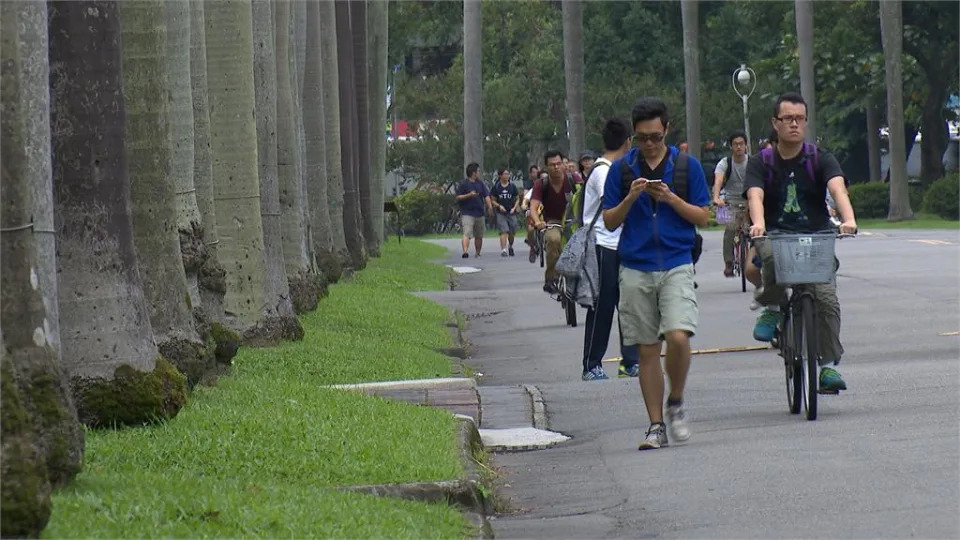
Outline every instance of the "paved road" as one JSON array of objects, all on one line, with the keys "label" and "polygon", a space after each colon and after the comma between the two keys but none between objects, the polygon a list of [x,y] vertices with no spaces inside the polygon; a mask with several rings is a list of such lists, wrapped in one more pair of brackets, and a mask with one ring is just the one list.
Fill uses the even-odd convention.
[{"label": "paved road", "polygon": [[[694,435],[687,445],[640,453],[635,449],[648,423],[635,379],[581,383],[582,328],[565,328],[559,306],[539,290],[542,274],[523,257],[501,260],[494,239],[487,239],[488,251],[481,259],[460,260],[458,241],[444,241],[451,251],[450,265],[471,264],[484,271],[462,277],[458,289],[435,297],[472,315],[468,336],[474,345],[472,364],[487,385],[536,384],[543,392],[552,429],[573,437],[571,441],[545,451],[497,455],[514,512],[493,522],[499,538],[700,537],[896,537],[955,538],[960,536],[960,337],[940,334],[960,331],[960,234],[956,231],[881,231],[839,244],[843,339],[847,354],[840,367],[850,389],[839,396],[822,397],[819,421],[808,422],[786,411],[782,364],[772,351],[695,355],[685,400]],[[721,277],[720,232],[708,232],[698,275],[701,330],[692,343],[695,349],[756,344],[750,334],[755,313],[748,311],[749,296],[739,292],[739,283]]]}]

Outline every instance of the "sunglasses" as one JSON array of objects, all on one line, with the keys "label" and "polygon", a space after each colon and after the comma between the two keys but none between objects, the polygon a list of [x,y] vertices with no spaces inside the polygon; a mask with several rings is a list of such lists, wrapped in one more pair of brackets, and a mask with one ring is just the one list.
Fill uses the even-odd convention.
[{"label": "sunglasses", "polygon": [[649,142],[658,143],[662,141],[666,136],[662,133],[643,134],[637,133],[635,138],[638,142],[643,143]]}]

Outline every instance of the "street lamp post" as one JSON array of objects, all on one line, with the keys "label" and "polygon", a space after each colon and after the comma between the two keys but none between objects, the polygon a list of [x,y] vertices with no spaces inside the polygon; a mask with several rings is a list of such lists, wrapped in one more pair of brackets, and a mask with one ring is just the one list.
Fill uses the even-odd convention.
[{"label": "street lamp post", "polygon": [[756,76],[754,70],[746,66],[746,64],[742,64],[732,73],[732,85],[736,94],[742,99],[744,130],[747,140],[747,152],[751,152],[751,147],[752,141],[750,133],[748,111],[748,101],[756,87]]}]

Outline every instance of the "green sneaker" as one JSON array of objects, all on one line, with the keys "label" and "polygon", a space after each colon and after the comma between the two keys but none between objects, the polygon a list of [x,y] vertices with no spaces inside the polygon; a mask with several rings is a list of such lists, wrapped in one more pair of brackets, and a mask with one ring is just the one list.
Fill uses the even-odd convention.
[{"label": "green sneaker", "polygon": [[620,363],[618,370],[618,378],[634,378],[639,376],[639,365],[635,364],[627,368]]},{"label": "green sneaker", "polygon": [[845,382],[836,370],[827,366],[821,368],[819,379],[819,386],[821,391],[835,393],[841,390],[846,390],[847,387]]}]

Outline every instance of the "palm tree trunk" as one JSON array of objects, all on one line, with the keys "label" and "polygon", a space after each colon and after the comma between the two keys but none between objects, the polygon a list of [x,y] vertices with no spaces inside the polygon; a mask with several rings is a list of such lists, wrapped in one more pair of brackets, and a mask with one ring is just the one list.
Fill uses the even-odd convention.
[{"label": "palm tree trunk", "polygon": [[320,0],[317,5],[320,12],[320,49],[321,53],[322,95],[325,159],[330,221],[334,245],[342,267],[349,267],[352,263],[350,253],[347,247],[345,227],[345,188],[342,165],[340,103],[338,53],[335,6],[332,0]]},{"label": "palm tree trunk", "polygon": [[296,78],[293,49],[290,45],[290,39],[293,34],[293,21],[289,2],[274,3],[276,10],[276,30],[274,35],[276,44],[277,116],[277,142],[279,189],[279,202],[281,211],[283,254],[295,313],[301,313],[315,309],[324,283],[313,272],[309,257],[308,236],[308,222],[304,217],[304,206],[301,199],[302,184],[306,172],[302,170],[301,116],[297,111],[303,110],[292,80]]},{"label": "palm tree trunk", "polygon": [[368,3],[367,12],[369,68],[369,106],[371,122],[370,137],[371,161],[371,178],[370,205],[367,211],[373,224],[372,239],[368,237],[368,249],[372,256],[379,256],[380,245],[384,239],[384,214],[383,210],[386,169],[386,140],[385,133],[387,118],[385,98],[388,68],[387,64],[388,54],[388,20],[389,6],[388,2],[375,0]]},{"label": "palm tree trunk", "polygon": [[[4,334],[3,409],[3,505],[4,513],[2,535],[16,535],[15,530],[32,530],[37,524],[31,516],[45,522],[47,513],[35,513],[41,504],[49,504],[49,489],[67,484],[80,469],[84,446],[84,437],[60,361],[53,199],[51,181],[46,7],[42,3],[19,1],[0,3],[0,67],[0,155],[3,165],[0,186],[0,321]],[[17,443],[25,440],[37,450],[36,457],[11,468],[8,453],[22,450]],[[20,396],[21,411],[11,408],[6,393]],[[24,431],[17,433],[6,428],[15,426],[21,418]],[[33,497],[17,502],[17,496]]]},{"label": "palm tree trunk", "polygon": [[869,173],[869,181],[877,181],[881,180],[881,169],[880,138],[879,134],[880,124],[880,112],[875,98],[870,97],[865,111],[866,115],[867,145],[868,149]]},{"label": "palm tree trunk", "polygon": [[795,18],[799,51],[799,61],[801,93],[806,103],[807,119],[805,137],[808,142],[815,143],[817,138],[816,133],[816,102],[813,39],[813,16],[814,8],[812,0],[795,0]]},{"label": "palm tree trunk", "polygon": [[463,18],[464,22],[463,35],[464,91],[464,167],[472,162],[479,163],[481,171],[484,171],[483,164],[482,87],[482,9],[481,0],[463,0]]},{"label": "palm tree trunk", "polygon": [[683,43],[685,86],[686,138],[688,145],[688,154],[698,159],[700,158],[701,144],[701,127],[700,123],[701,113],[699,90],[699,79],[700,75],[699,60],[699,25],[698,2],[691,0],[682,0],[681,5],[681,11],[683,31]]},{"label": "palm tree trunk", "polygon": [[356,129],[358,165],[357,178],[359,201],[359,211],[365,248],[368,254],[377,252],[377,242],[370,213],[371,205],[371,158],[370,137],[369,80],[369,63],[367,29],[367,0],[355,0],[349,2],[351,14],[351,25],[353,41],[353,50],[355,91],[351,99],[356,110],[357,120]]},{"label": "palm tree trunk", "polygon": [[[141,284],[141,272],[134,243],[131,204],[131,187],[124,142],[125,108],[122,83],[121,34],[117,2],[56,1],[48,4],[53,178],[58,254],[62,357],[71,384],[80,420],[87,425],[139,424],[176,415],[186,398],[186,378],[158,354],[148,307]],[[179,249],[172,255],[179,261]]]},{"label": "palm tree trunk", "polygon": [[913,219],[914,215],[910,205],[906,167],[906,153],[904,127],[902,84],[902,8],[900,0],[890,0],[880,3],[881,36],[885,60],[885,77],[887,92],[887,116],[889,128],[889,144],[891,157],[890,180],[890,202],[888,216],[888,221],[899,221]]},{"label": "palm tree trunk", "polygon": [[358,175],[360,164],[358,125],[358,116],[354,70],[353,25],[351,3],[341,0],[336,0],[335,5],[337,45],[339,77],[341,148],[344,189],[344,228],[347,246],[351,256],[352,268],[358,270],[364,267],[366,259]]},{"label": "palm tree trunk", "polygon": [[[137,248],[143,289],[150,312],[150,318],[160,353],[186,374],[191,387],[214,368],[213,350],[207,348],[196,332],[180,245],[177,208],[177,175],[189,177],[189,171],[173,171],[175,144],[172,144],[172,103],[176,103],[176,92],[171,88],[167,68],[169,64],[164,11],[170,8],[160,0],[119,3],[122,31],[123,87],[126,115],[124,139],[131,185],[134,241]],[[155,98],[159,95],[174,96],[172,100]],[[180,165],[189,165],[181,157]]]},{"label": "palm tree trunk", "polygon": [[205,255],[206,247],[203,240],[201,218],[194,181],[194,128],[190,58],[191,36],[190,6],[188,0],[170,0],[163,3],[166,31],[167,84],[170,89],[170,118],[172,162],[170,168],[170,174],[175,184],[177,220],[182,258],[192,305],[200,307],[201,301],[198,280],[198,274]]},{"label": "palm tree trunk", "polygon": [[302,328],[287,308],[290,304],[272,292],[264,242],[259,183],[257,122],[251,113],[255,111],[255,97],[253,63],[252,7],[249,0],[233,1],[218,0],[205,2],[208,90],[210,109],[211,148],[215,198],[215,209],[219,241],[219,258],[226,271],[225,311],[227,323],[240,331],[244,342],[254,345],[271,344],[282,338],[297,339],[302,336]]},{"label": "palm tree trunk", "polygon": [[190,25],[191,29],[190,52],[190,62],[193,105],[193,132],[194,154],[193,174],[197,201],[201,217],[201,231],[203,246],[198,279],[200,305],[205,319],[219,322],[224,320],[225,272],[218,259],[218,247],[219,241],[217,231],[210,143],[210,123],[208,99],[204,2],[190,2]]},{"label": "palm tree trunk", "polygon": [[[299,274],[287,277],[283,250],[281,210],[279,194],[277,128],[277,90],[275,42],[273,32],[274,24],[271,1],[267,0],[252,0],[252,11],[254,51],[253,61],[255,89],[255,108],[258,148],[259,182],[267,293],[268,302],[275,303],[277,311],[282,317],[294,318],[292,291],[296,291],[299,296],[296,302],[302,305],[316,305],[316,290],[297,281]],[[295,281],[295,285],[291,288],[290,281]]]},{"label": "palm tree trunk", "polygon": [[571,160],[576,160],[585,147],[585,132],[583,108],[584,75],[583,52],[582,4],[580,0],[562,2],[563,45],[564,55],[564,70],[566,91],[568,132],[569,140],[569,153]]},{"label": "palm tree trunk", "polygon": [[[326,164],[323,91],[320,4],[311,1],[307,6],[305,32],[305,64],[301,67],[304,74],[304,85],[302,90],[303,134],[305,145],[306,168],[304,178],[307,188],[312,247],[317,263],[328,281],[333,282],[339,280],[342,271],[340,259],[336,251],[329,201],[331,197]],[[342,235],[342,222],[339,228]]]}]

